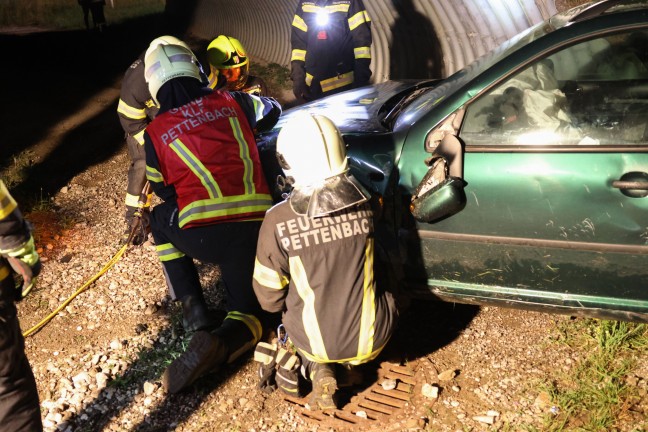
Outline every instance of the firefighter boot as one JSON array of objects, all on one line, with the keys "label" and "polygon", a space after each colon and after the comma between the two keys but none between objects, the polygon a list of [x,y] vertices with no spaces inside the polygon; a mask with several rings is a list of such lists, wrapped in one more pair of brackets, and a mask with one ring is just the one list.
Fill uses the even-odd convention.
[{"label": "firefighter boot", "polygon": [[163,386],[170,393],[177,393],[187,388],[197,379],[205,373],[217,371],[223,364],[232,362],[245,352],[254,347],[257,340],[245,324],[240,321],[232,319],[226,319],[222,326],[212,332],[202,331],[197,331],[192,338],[186,351],[167,368],[163,375]]},{"label": "firefighter boot", "polygon": [[321,363],[314,363],[311,373],[312,389],[308,404],[310,410],[327,410],[336,409],[335,393],[337,389],[337,383],[335,373],[335,366],[331,364]]},{"label": "firefighter boot", "polygon": [[216,326],[216,321],[210,314],[208,310],[207,305],[202,295],[187,295],[181,299],[183,315],[183,319],[182,321],[185,332],[193,332],[201,330],[209,330]]},{"label": "firefighter boot", "polygon": [[228,352],[227,348],[223,339],[206,331],[197,331],[192,338],[186,351],[169,365],[165,371],[162,378],[163,386],[168,393],[177,393],[191,385],[195,380],[205,373],[217,369],[225,362]]},{"label": "firefighter boot", "polygon": [[[237,319],[226,318],[221,326],[212,332],[224,340],[228,348],[228,354],[227,363],[233,362],[246,352],[254,348],[260,339],[254,335],[252,331],[244,322]],[[259,327],[260,334],[260,325],[257,319],[256,323]]]}]

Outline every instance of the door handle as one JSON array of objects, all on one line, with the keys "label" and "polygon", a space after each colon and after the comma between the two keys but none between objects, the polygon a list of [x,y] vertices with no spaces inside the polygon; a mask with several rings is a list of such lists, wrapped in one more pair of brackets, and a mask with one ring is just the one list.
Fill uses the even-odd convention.
[{"label": "door handle", "polygon": [[648,190],[648,182],[638,181],[628,181],[616,180],[618,181],[613,181],[612,185],[614,188],[623,189],[644,190]]},{"label": "door handle", "polygon": [[631,198],[643,198],[648,196],[648,173],[635,171],[623,174],[619,179],[612,182],[612,187],[617,188],[622,194]]}]

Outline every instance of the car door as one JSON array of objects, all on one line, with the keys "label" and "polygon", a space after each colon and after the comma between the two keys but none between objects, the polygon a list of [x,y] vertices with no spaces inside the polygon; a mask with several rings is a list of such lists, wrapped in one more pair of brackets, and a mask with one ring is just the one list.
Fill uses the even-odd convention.
[{"label": "car door", "polygon": [[417,223],[418,258],[425,269],[428,286],[442,298],[481,303],[494,302],[540,309],[551,307],[577,314],[608,316],[648,321],[648,42],[648,31],[634,29],[584,41],[537,60],[468,103],[455,115],[464,117],[457,136],[464,147],[463,174],[466,205],[461,211],[443,220]]}]

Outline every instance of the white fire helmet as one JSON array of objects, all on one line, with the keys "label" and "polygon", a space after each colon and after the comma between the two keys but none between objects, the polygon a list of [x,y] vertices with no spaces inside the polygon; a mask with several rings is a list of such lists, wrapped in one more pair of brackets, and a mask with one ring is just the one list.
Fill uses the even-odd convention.
[{"label": "white fire helmet", "polygon": [[286,122],[278,135],[276,152],[279,163],[283,170],[287,180],[294,188],[289,199],[293,210],[299,214],[306,214],[311,217],[319,217],[367,201],[370,194],[350,175],[345,143],[338,129],[330,119],[325,116],[303,112],[297,114]]},{"label": "white fire helmet", "polygon": [[348,165],[345,144],[337,128],[330,119],[321,115],[306,113],[300,113],[288,120],[281,130],[278,137],[276,150],[286,178],[292,177],[294,186],[317,186],[324,183],[326,179],[348,172]]},{"label": "white fire helmet", "polygon": [[148,52],[145,58],[145,78],[149,88],[152,98],[157,102],[157,94],[162,85],[172,79],[182,77],[189,77],[194,78],[202,82],[202,77],[198,61],[192,51],[180,45],[162,45],[157,46],[150,52]]},{"label": "white fire helmet", "polygon": [[169,35],[163,35],[152,40],[147,49],[145,56],[145,58],[156,48],[160,45],[178,45],[183,47],[189,50],[191,50],[187,44],[179,39],[173,36]]}]

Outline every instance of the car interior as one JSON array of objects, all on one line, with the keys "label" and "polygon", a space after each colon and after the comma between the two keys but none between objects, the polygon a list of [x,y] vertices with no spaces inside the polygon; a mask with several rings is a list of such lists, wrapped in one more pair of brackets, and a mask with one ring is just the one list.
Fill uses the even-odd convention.
[{"label": "car interior", "polygon": [[489,91],[469,106],[460,136],[469,145],[520,145],[640,145],[648,142],[648,31],[643,30],[604,36],[571,46],[532,64]]}]

